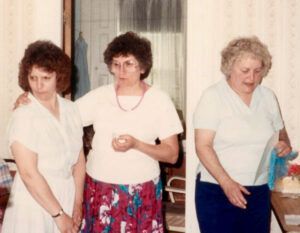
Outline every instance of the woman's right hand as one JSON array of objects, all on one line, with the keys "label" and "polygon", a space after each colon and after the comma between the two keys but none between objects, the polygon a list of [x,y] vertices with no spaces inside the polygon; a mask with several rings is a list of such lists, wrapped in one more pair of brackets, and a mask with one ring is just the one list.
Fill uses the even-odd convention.
[{"label": "woman's right hand", "polygon": [[62,215],[55,218],[55,222],[57,226],[61,233],[78,233],[79,229],[79,227],[78,226],[74,224],[73,220],[70,216],[65,213],[62,214]]},{"label": "woman's right hand", "polygon": [[224,179],[220,184],[224,192],[228,199],[231,203],[233,205],[240,208],[245,209],[247,208],[247,202],[244,196],[244,194],[249,195],[251,194],[245,187],[228,177],[229,178]]},{"label": "woman's right hand", "polygon": [[199,158],[202,163],[211,174],[213,175],[220,185],[228,199],[230,203],[237,207],[245,209],[247,204],[244,194],[250,195],[250,192],[244,187],[238,183],[233,180],[227,173],[221,164],[215,151],[213,147],[213,144],[216,132],[212,130],[200,129],[195,129],[195,141],[196,151]]},{"label": "woman's right hand", "polygon": [[28,97],[28,93],[30,92],[24,92],[23,94],[19,95],[19,96],[15,102],[14,105],[13,110],[17,109],[21,104],[25,104],[25,105],[29,103],[30,103],[30,99]]}]

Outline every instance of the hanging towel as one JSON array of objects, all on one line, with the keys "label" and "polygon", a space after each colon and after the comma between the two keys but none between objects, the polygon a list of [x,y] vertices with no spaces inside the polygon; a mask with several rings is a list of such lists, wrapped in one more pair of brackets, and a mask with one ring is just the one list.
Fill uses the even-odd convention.
[{"label": "hanging towel", "polygon": [[75,93],[74,98],[77,99],[87,93],[90,89],[90,83],[88,71],[87,54],[87,50],[88,46],[81,34],[78,38],[75,43],[75,55],[74,62],[77,70],[76,71],[76,80]]}]

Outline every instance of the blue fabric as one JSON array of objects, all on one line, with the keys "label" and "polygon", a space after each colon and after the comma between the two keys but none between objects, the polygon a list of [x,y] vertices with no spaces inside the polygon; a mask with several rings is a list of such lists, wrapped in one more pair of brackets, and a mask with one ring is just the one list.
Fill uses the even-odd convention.
[{"label": "blue fabric", "polygon": [[80,37],[76,40],[75,45],[75,55],[74,62],[77,70],[76,75],[76,85],[75,94],[74,98],[77,99],[87,93],[90,89],[90,83],[88,71],[87,54],[87,49],[88,45],[82,37]]},{"label": "blue fabric", "polygon": [[247,202],[247,209],[243,209],[236,207],[230,203],[219,185],[201,181],[197,178],[196,183],[196,194],[195,196],[196,210],[199,226],[201,233],[270,233],[270,218],[271,214],[270,199],[270,193],[267,184],[258,186],[244,186],[252,193],[249,195],[245,195]]},{"label": "blue fabric", "polygon": [[1,160],[0,161],[0,188],[5,188],[10,189],[12,185],[13,181],[13,179],[10,173],[8,164],[5,162]]},{"label": "blue fabric", "polygon": [[269,170],[268,185],[270,189],[270,190],[274,190],[275,183],[276,179],[280,178],[286,175],[288,170],[287,161],[292,160],[297,157],[298,153],[293,151],[291,152],[286,156],[282,157],[279,157],[278,158],[276,149],[273,149],[271,153]]}]

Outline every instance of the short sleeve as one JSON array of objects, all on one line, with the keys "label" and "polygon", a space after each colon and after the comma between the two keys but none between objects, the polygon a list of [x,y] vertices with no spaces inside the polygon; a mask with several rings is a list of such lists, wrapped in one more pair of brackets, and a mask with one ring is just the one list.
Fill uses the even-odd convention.
[{"label": "short sleeve", "polygon": [[28,108],[24,107],[21,107],[14,111],[7,128],[9,150],[10,150],[10,146],[15,142],[19,142],[20,143],[30,150],[34,152],[37,152],[38,148],[38,142],[37,140],[38,136],[36,132],[36,130],[34,126],[34,120],[33,115]]},{"label": "short sleeve", "polygon": [[268,106],[270,107],[270,111],[272,115],[273,126],[276,131],[280,130],[284,128],[284,123],[282,119],[281,113],[278,101],[275,94],[270,90],[270,96]]},{"label": "short sleeve", "polygon": [[216,131],[220,121],[219,109],[220,101],[219,97],[217,93],[214,89],[208,88],[210,89],[205,90],[198,103],[195,110],[193,117],[193,124],[195,129],[208,129]]},{"label": "short sleeve", "polygon": [[161,140],[176,134],[180,134],[183,130],[180,120],[174,105],[170,97],[165,94],[162,96],[161,103],[161,110],[159,111],[160,117],[159,137]]},{"label": "short sleeve", "polygon": [[99,90],[101,90],[99,88],[89,92],[80,98],[75,101],[79,111],[83,126],[87,126],[93,124],[94,120],[95,111],[97,108],[97,100],[99,100],[101,98],[99,94]]}]

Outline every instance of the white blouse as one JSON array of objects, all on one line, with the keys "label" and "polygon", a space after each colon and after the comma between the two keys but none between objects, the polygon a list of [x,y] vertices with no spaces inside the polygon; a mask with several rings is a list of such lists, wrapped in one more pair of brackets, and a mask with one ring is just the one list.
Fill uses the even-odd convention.
[{"label": "white blouse", "polygon": [[[260,85],[256,88],[252,96],[250,106],[247,106],[242,100],[231,88],[225,79],[224,79],[206,90],[199,101],[194,114],[194,129],[209,129],[216,132],[213,144],[213,147],[221,164],[232,178],[243,185],[253,185],[256,172],[266,145],[268,141],[274,133],[284,127],[280,112],[278,103],[274,94],[271,90]],[[214,183],[218,183],[202,165],[199,169],[201,172],[201,180]]]},{"label": "white blouse", "polygon": [[[182,132],[182,126],[174,106],[170,98],[163,92],[153,87],[147,90],[141,103],[134,111],[125,111],[121,110],[117,103],[113,84],[105,86],[102,86],[90,92],[76,101],[80,111],[84,125],[88,125],[93,124],[95,132],[92,144],[92,149],[88,155],[87,166],[87,173],[93,178],[107,183],[126,184],[132,184],[145,182],[153,179],[159,176],[160,172],[158,161],[139,151],[131,149],[126,152],[115,152],[111,146],[113,137],[123,134],[129,134],[146,143],[155,144],[155,138],[163,139]],[[140,100],[140,96],[120,96],[119,99],[122,106],[128,108],[135,105]]]},{"label": "white blouse", "polygon": [[57,95],[59,104],[60,118],[59,120],[52,115],[46,108],[37,101],[33,95],[29,94],[30,101],[32,102],[27,105],[21,106],[14,111],[8,128],[8,133],[9,147],[15,141],[17,141],[38,155],[38,168],[41,173],[49,174],[57,176],[70,176],[72,167],[77,161],[80,150],[82,147],[82,126],[80,116],[77,108],[75,104]]}]

